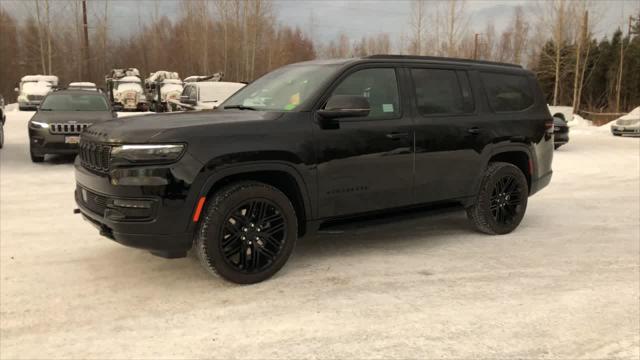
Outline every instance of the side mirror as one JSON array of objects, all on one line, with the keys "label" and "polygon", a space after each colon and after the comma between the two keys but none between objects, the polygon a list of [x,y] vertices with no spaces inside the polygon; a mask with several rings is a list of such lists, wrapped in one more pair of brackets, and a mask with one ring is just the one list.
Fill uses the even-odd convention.
[{"label": "side mirror", "polygon": [[324,109],[318,110],[318,114],[323,118],[328,119],[334,119],[352,117],[367,117],[370,111],[370,105],[368,101],[364,96],[348,95],[335,95],[330,97]]}]

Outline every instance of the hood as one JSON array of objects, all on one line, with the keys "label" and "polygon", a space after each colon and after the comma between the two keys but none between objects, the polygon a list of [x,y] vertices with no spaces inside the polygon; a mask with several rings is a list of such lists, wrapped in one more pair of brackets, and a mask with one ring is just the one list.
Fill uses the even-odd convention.
[{"label": "hood", "polygon": [[[283,113],[271,112],[247,111],[200,111],[196,112],[174,113],[155,114],[132,116],[98,124],[89,129],[83,134],[87,139],[99,142],[122,143],[176,142],[188,142],[193,137],[211,134],[221,135],[224,130],[231,130],[236,127],[278,119]],[[211,131],[212,126],[221,130]]]},{"label": "hood", "polygon": [[34,115],[31,120],[48,123],[67,123],[71,122],[82,123],[88,123],[95,124],[95,123],[114,119],[112,113],[108,111],[37,111]]}]

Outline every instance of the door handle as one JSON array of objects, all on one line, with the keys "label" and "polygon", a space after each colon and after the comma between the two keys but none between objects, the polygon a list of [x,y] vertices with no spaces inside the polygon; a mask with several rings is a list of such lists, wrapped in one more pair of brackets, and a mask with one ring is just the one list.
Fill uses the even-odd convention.
[{"label": "door handle", "polygon": [[476,127],[472,127],[468,129],[467,130],[467,131],[469,134],[476,135],[480,134],[481,130],[480,128]]},{"label": "door handle", "polygon": [[399,133],[401,132],[394,132],[386,134],[386,137],[389,139],[398,139],[407,138],[409,137],[409,133],[407,132]]}]

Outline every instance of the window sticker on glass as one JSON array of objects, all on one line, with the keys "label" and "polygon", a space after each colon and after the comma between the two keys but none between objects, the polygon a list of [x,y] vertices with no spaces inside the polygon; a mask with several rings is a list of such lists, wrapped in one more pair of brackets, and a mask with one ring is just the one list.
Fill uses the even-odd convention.
[{"label": "window sticker on glass", "polygon": [[394,109],[393,104],[382,104],[383,112],[387,113],[391,112],[394,112]]}]

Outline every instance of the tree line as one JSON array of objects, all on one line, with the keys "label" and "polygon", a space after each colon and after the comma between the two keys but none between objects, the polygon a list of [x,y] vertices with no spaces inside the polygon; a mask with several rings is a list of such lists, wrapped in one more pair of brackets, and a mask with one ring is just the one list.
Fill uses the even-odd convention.
[{"label": "tree line", "polygon": [[594,36],[595,19],[604,11],[600,2],[592,0],[541,0],[528,7],[515,7],[509,24],[498,32],[491,20],[481,29],[471,29],[467,0],[412,0],[410,13],[399,37],[383,32],[358,38],[342,33],[332,40],[320,41],[309,35],[314,29],[303,30],[286,24],[278,18],[276,5],[271,0],[227,0],[223,1],[185,0],[179,2],[179,13],[173,20],[161,15],[161,2],[154,2],[152,8],[137,9],[137,26],[129,36],[116,38],[110,35],[114,15],[109,1],[87,3],[91,8],[88,47],[84,43],[82,0],[36,0],[23,3],[30,15],[20,22],[0,5],[0,93],[11,101],[16,97],[13,88],[22,74],[57,74],[63,83],[82,80],[103,85],[104,77],[112,67],[138,67],[143,75],[158,70],[178,71],[182,76],[207,74],[223,71],[227,81],[250,81],[271,70],[286,64],[318,58],[341,58],[390,53],[468,58],[520,64],[536,73],[550,104],[574,105],[575,110],[608,112],[629,111],[640,103],[640,8],[635,17],[630,17],[628,29],[616,29],[599,39]]}]

